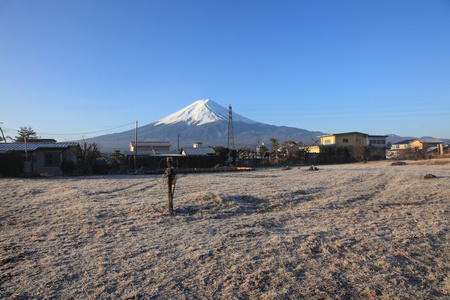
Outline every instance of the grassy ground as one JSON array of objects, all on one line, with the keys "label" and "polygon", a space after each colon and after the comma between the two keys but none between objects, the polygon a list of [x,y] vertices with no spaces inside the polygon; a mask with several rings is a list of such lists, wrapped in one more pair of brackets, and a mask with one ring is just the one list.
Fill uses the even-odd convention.
[{"label": "grassy ground", "polygon": [[[18,179],[0,178],[0,298],[27,299],[66,298],[125,299],[175,298],[180,299],[275,299],[298,298],[330,299],[341,298],[417,299],[450,298],[450,214],[450,160],[410,162],[404,166],[392,166],[387,162],[325,166],[320,166],[318,171],[307,171],[308,167],[282,169],[263,169],[251,172],[194,174],[179,175],[174,200],[175,214],[166,213],[167,197],[164,179],[156,175]],[[423,176],[429,173],[436,175],[436,179],[424,180]]]}]

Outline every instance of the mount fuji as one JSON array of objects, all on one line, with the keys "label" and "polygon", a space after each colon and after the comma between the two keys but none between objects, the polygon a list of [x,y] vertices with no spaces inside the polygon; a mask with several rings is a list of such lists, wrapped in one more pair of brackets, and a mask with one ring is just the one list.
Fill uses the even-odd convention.
[{"label": "mount fuji", "polygon": [[[208,99],[204,100],[199,100],[190,105],[183,109],[160,120],[154,123],[157,125],[167,124],[165,125],[174,124],[180,122],[184,122],[189,125],[195,125],[197,126],[205,124],[212,123],[218,121],[227,121],[228,125],[228,119],[229,111],[225,108],[211,100]],[[254,124],[258,123],[254,121],[235,113],[232,114],[233,122],[242,122],[250,124]]]},{"label": "mount fuji", "polygon": [[[228,110],[210,99],[205,100],[199,100],[188,106],[174,113],[155,122],[139,127],[138,128],[138,141],[170,141],[173,150],[177,148],[179,133],[179,137],[180,148],[191,147],[193,142],[201,142],[206,146],[226,146],[228,133]],[[284,140],[292,140],[298,142],[309,142],[313,139],[317,139],[317,136],[323,134],[322,132],[312,131],[290,127],[270,125],[254,121],[234,112],[232,114],[234,138],[236,148],[247,146],[251,147],[256,146],[257,140],[262,142],[269,146],[271,137],[275,138],[281,142]],[[135,140],[135,130],[129,130],[124,132],[99,136],[85,140],[89,143],[95,142],[100,145],[103,152],[113,151],[113,149],[124,150],[128,150],[130,142]]]}]

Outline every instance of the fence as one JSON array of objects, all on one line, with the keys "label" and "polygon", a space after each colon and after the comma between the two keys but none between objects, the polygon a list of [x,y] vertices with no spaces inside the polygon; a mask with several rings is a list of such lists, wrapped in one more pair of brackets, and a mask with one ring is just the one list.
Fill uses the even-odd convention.
[{"label": "fence", "polygon": [[[218,156],[173,156],[173,167],[177,169],[202,168],[212,168],[217,165],[221,163],[221,158]],[[168,156],[147,156],[143,157],[138,157],[137,160],[136,166],[138,169],[143,167],[152,170],[157,170],[164,169],[168,166],[166,162]],[[130,169],[134,168],[134,156],[128,156],[128,161]]]}]

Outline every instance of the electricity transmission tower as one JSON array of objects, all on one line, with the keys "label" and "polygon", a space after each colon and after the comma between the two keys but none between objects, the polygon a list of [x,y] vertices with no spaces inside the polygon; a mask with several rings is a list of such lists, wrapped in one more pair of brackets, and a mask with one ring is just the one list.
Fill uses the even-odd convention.
[{"label": "electricity transmission tower", "polygon": [[230,103],[229,108],[228,127],[227,146],[227,148],[231,151],[232,149],[233,151],[235,147],[234,134],[232,117],[232,108]]}]

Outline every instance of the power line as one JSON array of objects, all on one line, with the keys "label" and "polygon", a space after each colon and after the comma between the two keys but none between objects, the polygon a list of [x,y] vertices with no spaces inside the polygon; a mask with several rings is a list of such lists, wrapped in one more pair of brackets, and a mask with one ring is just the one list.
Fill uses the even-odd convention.
[{"label": "power line", "polygon": [[[135,122],[131,122],[126,124],[110,128],[106,129],[99,130],[87,132],[73,133],[53,133],[37,132],[37,134],[42,135],[50,135],[59,136],[78,135],[84,135],[98,133],[105,132],[116,129],[125,127],[130,125],[135,124]],[[6,127],[4,127],[2,128],[15,131],[19,131],[16,129],[8,128]]]}]

